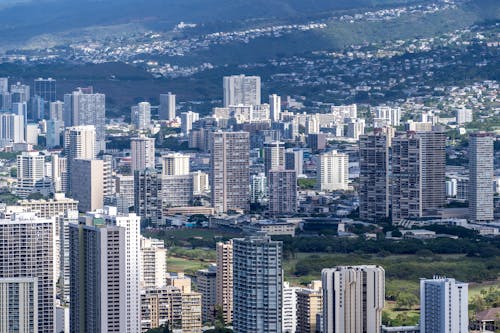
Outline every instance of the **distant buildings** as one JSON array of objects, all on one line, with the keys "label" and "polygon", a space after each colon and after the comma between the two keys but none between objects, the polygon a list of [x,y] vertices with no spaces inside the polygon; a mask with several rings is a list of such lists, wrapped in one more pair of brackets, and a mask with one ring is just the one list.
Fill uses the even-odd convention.
[{"label": "distant buildings", "polygon": [[162,174],[165,176],[181,176],[188,175],[190,171],[190,167],[189,163],[190,159],[189,155],[186,155],[178,153],[172,153],[174,154],[169,154],[161,156],[162,166]]},{"label": "distant buildings", "polygon": [[436,278],[432,279],[422,279],[420,282],[420,333],[444,333],[448,332],[459,333],[465,333],[469,332],[468,327],[469,323],[468,316],[468,285],[465,283],[461,283],[449,278]]},{"label": "distant buildings", "polygon": [[182,133],[186,136],[188,136],[191,131],[193,127],[193,123],[194,123],[199,120],[199,113],[196,113],[192,111],[189,111],[181,113],[181,127]]},{"label": "distant buildings", "polygon": [[285,146],[284,142],[276,141],[272,141],[270,142],[265,142],[263,147],[264,157],[264,169],[267,177],[268,176],[270,169],[277,169],[285,166]]},{"label": "distant buildings", "polygon": [[16,194],[21,197],[25,198],[32,193],[38,192],[37,187],[37,184],[43,194],[48,196],[51,191],[50,181],[45,187],[43,183],[45,176],[45,157],[38,152],[23,152],[22,154],[17,156],[17,183]]},{"label": "distant buildings", "polygon": [[65,94],[64,99],[64,122],[66,126],[71,126],[92,125],[95,127],[96,139],[96,150],[97,152],[105,150],[105,94],[93,93],[93,88],[79,88],[78,90],[70,94]]},{"label": "distant buildings", "polygon": [[233,324],[235,332],[242,332],[269,333],[282,332],[282,283],[283,279],[282,272],[282,242],[273,241],[267,236],[250,236],[245,239],[233,239],[233,273],[234,307]]},{"label": "distant buildings", "polygon": [[348,188],[349,166],[348,155],[343,153],[339,153],[335,150],[321,154],[318,159],[317,174],[317,185],[320,190],[328,191],[347,190]]},{"label": "distant buildings", "polygon": [[137,106],[132,106],[131,111],[131,122],[134,128],[138,130],[146,130],[150,128],[151,124],[151,107],[150,103],[146,102],[139,102]]},{"label": "distant buildings", "polygon": [[494,220],[493,194],[494,164],[493,135],[488,133],[474,133],[470,135],[469,146],[469,218],[475,222],[490,222]]},{"label": "distant buildings", "polygon": [[284,170],[282,167],[277,169],[273,169],[269,171],[269,214],[274,216],[277,215],[285,215],[297,213],[297,180],[295,170]]},{"label": "distant buildings", "polygon": [[149,168],[155,168],[155,139],[143,136],[139,137],[131,138],[131,169],[132,173],[139,170],[143,170]]},{"label": "distant buildings", "polygon": [[210,177],[212,200],[212,204],[218,214],[229,210],[244,211],[249,211],[249,132],[213,132],[211,142],[212,142],[211,151],[211,170]]},{"label": "distant buildings", "polygon": [[72,169],[71,178],[72,190],[71,195],[74,199],[79,201],[79,211],[83,213],[103,208],[104,202],[104,160],[88,159],[75,159],[72,163]]},{"label": "distant buildings", "polygon": [[227,76],[223,78],[223,103],[224,107],[228,107],[232,105],[261,105],[261,81],[260,77],[256,76],[235,75],[233,76]]},{"label": "distant buildings", "polygon": [[415,218],[429,216],[439,216],[445,202],[445,136],[443,132],[410,132],[394,137],[392,144],[392,221],[396,222],[406,218]]},{"label": "distant buildings", "polygon": [[168,94],[160,94],[159,119],[163,120],[167,120],[171,121],[175,119],[176,117],[176,95],[169,92]]},{"label": "distant buildings", "polygon": [[216,304],[221,307],[224,319],[227,324],[233,321],[233,241],[229,241],[224,243],[219,241],[216,245],[217,262],[216,266],[217,268],[216,277]]},{"label": "distant buildings", "polygon": [[379,132],[378,134],[366,135],[361,136],[359,140],[359,152],[360,156],[359,167],[360,165],[359,188],[358,192],[359,198],[359,207],[360,219],[366,221],[380,221],[389,218],[390,195],[389,178],[389,150],[387,140],[387,136]]},{"label": "distant buildings", "polygon": [[216,289],[217,291],[216,276],[217,270],[215,265],[211,265],[206,269],[198,270],[196,274],[197,280],[198,290],[201,294],[202,298],[202,321],[207,322],[213,320],[215,317],[216,307]]},{"label": "distant buildings", "polygon": [[273,94],[269,96],[270,113],[270,117],[272,122],[279,122],[281,119],[281,98],[279,95]]},{"label": "distant buildings", "polygon": [[323,332],[328,333],[351,333],[356,332],[379,333],[381,328],[382,312],[385,300],[385,272],[383,268],[379,266],[340,266],[330,269],[323,269],[322,274],[323,300]]}]

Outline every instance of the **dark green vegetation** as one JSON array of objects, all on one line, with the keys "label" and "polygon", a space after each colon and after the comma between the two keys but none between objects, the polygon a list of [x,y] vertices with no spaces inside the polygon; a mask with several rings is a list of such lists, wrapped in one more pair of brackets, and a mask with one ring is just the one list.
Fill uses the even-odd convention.
[{"label": "dark green vegetation", "polygon": [[320,0],[305,1],[299,0],[282,1],[278,0],[213,0],[209,1],[201,0],[118,0],[96,1],[87,0],[79,1],[55,0],[57,1],[34,1],[9,8],[0,11],[0,39],[3,43],[10,42],[16,42],[20,39],[27,39],[34,36],[47,33],[57,33],[95,26],[124,24],[132,22],[137,22],[147,28],[156,28],[169,29],[174,25],[182,21],[199,23],[208,22],[219,22],[224,18],[236,21],[255,18],[288,17],[300,16],[307,14],[343,9],[360,8],[367,8],[402,3],[417,2],[408,0],[338,0],[334,1]]}]

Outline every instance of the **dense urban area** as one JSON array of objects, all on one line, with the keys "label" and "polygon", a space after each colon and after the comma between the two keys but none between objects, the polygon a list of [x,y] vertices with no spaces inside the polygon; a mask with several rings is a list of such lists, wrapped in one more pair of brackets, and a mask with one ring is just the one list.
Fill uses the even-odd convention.
[{"label": "dense urban area", "polygon": [[[42,33],[27,39],[6,42],[0,49],[0,332],[4,332],[251,333],[452,333],[500,331],[500,147],[499,52],[500,28],[498,18],[481,19],[473,2],[448,0],[396,3],[291,16],[207,22],[181,21],[167,29],[135,22]],[[0,40],[6,31],[0,23]]]}]

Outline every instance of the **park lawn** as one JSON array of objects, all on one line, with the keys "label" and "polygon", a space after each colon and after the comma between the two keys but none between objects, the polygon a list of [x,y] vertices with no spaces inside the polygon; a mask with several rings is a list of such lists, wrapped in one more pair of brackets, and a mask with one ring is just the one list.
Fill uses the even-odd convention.
[{"label": "park lawn", "polygon": [[169,256],[167,259],[167,270],[170,272],[177,272],[175,273],[183,272],[187,274],[192,275],[198,270],[207,268],[210,264],[210,262],[183,258]]}]

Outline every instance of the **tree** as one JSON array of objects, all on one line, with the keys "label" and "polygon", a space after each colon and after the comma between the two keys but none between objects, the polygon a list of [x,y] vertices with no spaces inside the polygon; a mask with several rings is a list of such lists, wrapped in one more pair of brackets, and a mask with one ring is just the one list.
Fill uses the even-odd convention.
[{"label": "tree", "polygon": [[414,294],[406,292],[400,292],[397,297],[396,304],[399,309],[410,309],[417,305],[419,300],[418,299]]}]

